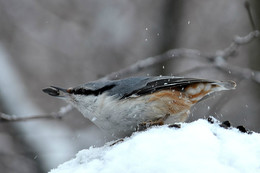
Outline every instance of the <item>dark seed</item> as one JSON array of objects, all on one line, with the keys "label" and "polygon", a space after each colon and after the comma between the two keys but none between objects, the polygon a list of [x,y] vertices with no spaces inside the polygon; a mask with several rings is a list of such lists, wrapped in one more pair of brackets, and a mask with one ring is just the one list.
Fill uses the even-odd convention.
[{"label": "dark seed", "polygon": [[237,126],[237,128],[240,132],[244,133],[248,132],[247,131],[244,126]]},{"label": "dark seed", "polygon": [[231,125],[229,121],[224,121],[224,123],[223,121],[221,125],[220,123],[220,127],[227,128],[231,127]]},{"label": "dark seed", "polygon": [[181,128],[181,125],[179,124],[172,124],[167,127],[171,128]]},{"label": "dark seed", "polygon": [[207,119],[209,123],[213,124],[214,123],[214,119],[211,117],[210,117]]}]

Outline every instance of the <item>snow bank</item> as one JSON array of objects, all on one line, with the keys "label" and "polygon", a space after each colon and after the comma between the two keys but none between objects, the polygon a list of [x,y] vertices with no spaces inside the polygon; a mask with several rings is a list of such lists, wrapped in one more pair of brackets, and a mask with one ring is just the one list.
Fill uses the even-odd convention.
[{"label": "snow bank", "polygon": [[135,133],[132,137],[125,139],[124,142],[118,143],[112,146],[107,145],[100,148],[90,148],[79,152],[76,156],[76,158],[64,163],[57,168],[50,171],[52,173],[128,173],[154,173],[158,172],[163,173],[185,173],[189,172],[212,173],[260,173],[260,134],[256,133],[250,134],[242,133],[235,129],[225,129],[216,124],[211,124],[204,120],[199,120],[192,123],[182,125],[181,129],[169,128],[165,126],[159,127],[155,127],[144,132]]}]

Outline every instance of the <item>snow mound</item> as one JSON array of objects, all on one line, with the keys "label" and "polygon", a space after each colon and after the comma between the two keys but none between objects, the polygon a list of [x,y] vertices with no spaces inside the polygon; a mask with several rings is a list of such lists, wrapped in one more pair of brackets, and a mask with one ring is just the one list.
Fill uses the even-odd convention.
[{"label": "snow mound", "polygon": [[158,172],[163,173],[192,173],[197,172],[204,173],[241,173],[245,172],[250,173],[260,173],[260,133],[254,133],[250,134],[242,133],[237,129],[226,129],[222,128],[217,124],[211,124],[204,120],[199,120],[188,124],[181,124],[182,127],[178,129],[165,126],[158,127],[154,127],[146,131],[136,133],[122,142],[111,146],[108,144],[99,148],[90,148],[79,152],[75,158],[62,164],[57,168],[50,171],[50,173],[126,173],[154,173]]}]

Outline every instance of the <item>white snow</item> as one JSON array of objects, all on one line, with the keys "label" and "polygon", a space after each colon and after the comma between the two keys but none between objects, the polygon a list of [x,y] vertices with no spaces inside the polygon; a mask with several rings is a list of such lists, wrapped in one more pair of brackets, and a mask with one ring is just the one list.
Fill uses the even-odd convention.
[{"label": "white snow", "polygon": [[199,120],[194,122],[181,124],[181,129],[169,128],[167,126],[155,127],[143,132],[138,132],[123,141],[112,146],[108,144],[102,147],[98,148],[93,147],[80,151],[75,158],[62,164],[57,168],[50,171],[52,173],[128,173],[154,173],[158,172],[163,173],[210,173],[260,173],[260,133],[249,134],[240,132],[236,129],[226,129],[222,128],[217,124],[211,124],[204,120]]}]

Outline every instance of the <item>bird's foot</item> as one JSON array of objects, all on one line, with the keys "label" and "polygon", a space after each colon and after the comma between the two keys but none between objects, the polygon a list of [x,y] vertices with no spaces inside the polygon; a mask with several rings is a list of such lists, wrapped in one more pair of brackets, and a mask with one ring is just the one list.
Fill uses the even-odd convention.
[{"label": "bird's foot", "polygon": [[136,131],[142,131],[148,129],[150,127],[155,126],[159,126],[164,125],[164,121],[169,117],[169,114],[168,114],[163,117],[157,119],[153,121],[149,121],[141,123],[137,125]]}]

